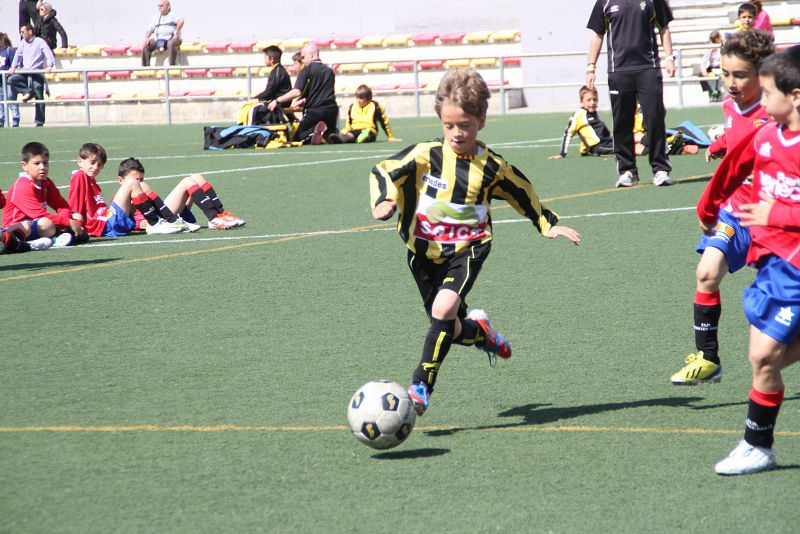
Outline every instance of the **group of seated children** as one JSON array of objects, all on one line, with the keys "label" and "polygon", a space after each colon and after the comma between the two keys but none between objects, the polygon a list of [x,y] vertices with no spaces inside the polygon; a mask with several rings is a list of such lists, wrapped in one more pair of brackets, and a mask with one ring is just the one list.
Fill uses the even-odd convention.
[{"label": "group of seated children", "polygon": [[[82,146],[77,157],[78,169],[73,172],[70,181],[68,200],[64,198],[48,175],[49,165],[49,150],[40,142],[30,142],[22,148],[22,171],[18,179],[9,189],[5,198],[0,191],[0,205],[3,209],[0,253],[23,252],[85,243],[92,237],[113,237],[124,236],[141,229],[149,235],[160,235],[199,231],[200,227],[190,209],[193,204],[200,208],[208,219],[207,228],[215,230],[225,230],[244,226],[246,222],[226,211],[212,185],[199,174],[193,174],[182,180],[163,200],[144,180],[144,167],[136,158],[128,158],[120,162],[117,179],[119,188],[108,205],[96,180],[108,160],[105,149],[99,144],[87,143]],[[56,212],[47,211],[48,206]]]},{"label": "group of seated children", "polygon": [[[255,125],[280,125],[296,121],[294,113],[302,111],[305,102],[304,98],[295,99],[288,108],[279,107],[273,111],[269,111],[268,104],[292,89],[291,80],[288,72],[281,63],[282,51],[278,46],[273,45],[262,49],[265,66],[271,68],[264,91],[254,96],[254,100],[243,105],[239,114],[239,123]],[[373,99],[372,88],[362,83],[355,91],[355,102],[351,104],[348,110],[345,127],[339,132],[326,137],[327,142],[333,144],[374,142],[377,138],[379,125],[383,128],[389,142],[398,142],[403,140],[394,137],[384,106]],[[303,69],[302,57],[298,51],[292,58],[297,72]]]}]

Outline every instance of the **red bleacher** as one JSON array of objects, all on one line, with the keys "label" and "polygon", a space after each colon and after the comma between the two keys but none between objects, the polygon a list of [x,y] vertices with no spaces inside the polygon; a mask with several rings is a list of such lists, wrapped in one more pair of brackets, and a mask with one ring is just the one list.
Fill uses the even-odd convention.
[{"label": "red bleacher", "polygon": [[230,44],[230,50],[240,52],[248,52],[252,51],[257,41],[237,41]]},{"label": "red bleacher", "polygon": [[454,44],[462,42],[467,32],[449,32],[451,33],[439,34],[439,41],[444,44]]},{"label": "red bleacher", "polygon": [[436,40],[440,35],[437,33],[423,33],[412,36],[411,41],[418,45],[425,44],[429,45],[431,44],[435,44]]},{"label": "red bleacher", "polygon": [[361,38],[360,36],[344,36],[340,37],[333,38],[333,44],[338,48],[355,47]]}]

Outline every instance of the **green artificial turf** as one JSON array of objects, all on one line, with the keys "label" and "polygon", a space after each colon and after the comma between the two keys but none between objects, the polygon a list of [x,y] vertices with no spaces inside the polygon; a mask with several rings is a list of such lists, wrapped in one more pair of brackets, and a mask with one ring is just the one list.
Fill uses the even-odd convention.
[{"label": "green artificial turf", "polygon": [[[794,532],[800,518],[795,502],[800,455],[799,371],[786,370],[786,400],[779,419],[776,447],[780,469],[759,475],[721,479],[712,466],[740,440],[750,380],[741,292],[754,278],[749,268],[723,281],[720,335],[725,376],[721,384],[677,389],[668,380],[694,347],[692,311],[698,230],[693,208],[713,167],[701,155],[673,157],[675,187],[652,188],[645,158],[638,159],[644,186],[617,191],[614,159],[580,158],[575,145],[565,161],[547,161],[557,150],[566,115],[491,116],[481,137],[530,177],[542,199],[583,235],[581,247],[545,239],[501,201],[494,205],[495,244],[468,302],[486,309],[514,345],[514,357],[491,370],[482,352],[454,346],[442,370],[432,405],[406,443],[390,451],[373,451],[358,443],[346,428],[346,404],[357,387],[373,378],[409,383],[427,327],[417,290],[405,264],[405,248],[391,225],[371,220],[367,176],[372,165],[404,146],[441,135],[434,118],[394,120],[392,126],[405,143],[203,152],[201,125],[23,129],[5,131],[0,149],[0,186],[5,192],[19,173],[19,148],[31,139],[45,142],[51,150],[51,178],[65,187],[79,146],[88,141],[103,143],[111,157],[99,182],[114,182],[119,160],[131,155],[141,158],[153,187],[164,195],[188,172],[204,172],[229,210],[248,221],[244,229],[173,236],[134,236],[46,252],[0,256],[3,332],[0,371],[0,531],[6,532],[402,532]],[[719,109],[670,111],[669,126],[688,118],[704,126],[720,121]],[[101,184],[109,200],[116,184]]]}]

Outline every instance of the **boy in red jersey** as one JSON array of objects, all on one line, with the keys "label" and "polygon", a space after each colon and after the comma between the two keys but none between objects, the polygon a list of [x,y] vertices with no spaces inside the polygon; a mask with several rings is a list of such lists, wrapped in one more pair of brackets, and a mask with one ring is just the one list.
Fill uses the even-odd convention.
[{"label": "boy in red jersey", "polygon": [[531,184],[523,174],[477,139],[478,132],[484,127],[490,94],[485,82],[474,69],[453,69],[444,76],[436,92],[435,109],[441,121],[444,138],[411,146],[373,167],[370,179],[371,206],[374,219],[387,220],[398,210],[398,233],[406,243],[408,262],[430,320],[430,326],[424,341],[421,359],[413,374],[409,395],[419,416],[427,409],[439,369],[452,344],[471,346],[486,350],[493,365],[495,355],[507,358],[511,356],[511,347],[506,338],[492,327],[486,312],[474,309],[468,314],[465,299],[475,282],[492,245],[491,199],[501,198],[530,220],[540,233],[549,238],[563,237],[577,245],[580,241],[580,235],[571,228],[557,225],[558,216],[541,204]]},{"label": "boy in red jersey", "polygon": [[[212,202],[209,191],[216,197],[210,184],[197,175],[193,175],[181,181],[164,201],[144,181],[144,169],[137,159],[129,158],[120,165],[118,178],[119,188],[108,207],[96,180],[108,158],[102,146],[89,142],[81,147],[77,160],[79,169],[73,172],[70,182],[69,204],[72,209],[82,214],[86,223],[87,231],[94,236],[118,237],[130,234],[134,229],[143,227],[148,235],[160,235],[200,230],[200,226],[194,223],[194,218],[188,208],[187,201],[190,196],[201,207]],[[236,224],[223,219],[215,208],[209,220],[219,219],[208,224],[210,228],[226,225],[231,228]]]},{"label": "boy in red jersey", "polygon": [[800,45],[766,58],[761,67],[762,101],[773,121],[754,131],[726,155],[704,192],[696,209],[702,226],[707,231],[714,225],[719,207],[751,173],[753,180],[751,203],[740,205],[736,213],[743,226],[750,228],[752,240],[746,261],[758,268],[756,280],[744,293],[744,312],[750,324],[749,358],[753,373],[744,438],[727,456],[714,466],[719,475],[737,475],[764,471],[777,465],[773,448],[775,423],[784,397],[784,384],[780,370],[800,360],[800,214]]},{"label": "boy in red jersey", "polygon": [[[53,245],[51,238],[42,238],[29,242],[26,240],[30,234],[30,227],[29,223],[24,222],[12,225],[8,228],[0,228],[0,254],[19,253],[26,252],[32,250],[45,250]],[[7,203],[1,189],[0,192],[0,210]]]},{"label": "boy in red jersey", "polygon": [[[749,230],[741,227],[738,218],[733,214],[741,204],[750,202],[752,187],[750,180],[746,180],[721,207],[714,233],[702,235],[696,249],[702,255],[696,269],[696,292],[693,305],[696,352],[687,356],[684,367],[671,376],[671,382],[676,385],[690,385],[719,382],[723,376],[719,354],[718,329],[721,313],[720,284],[727,272],[734,273],[744,267],[750,240]],[[772,35],[759,30],[734,34],[725,42],[721,51],[722,80],[730,96],[722,103],[726,119],[726,129],[724,134],[710,146],[706,153],[706,159],[719,158],[769,119],[766,109],[761,104],[761,91],[759,79],[759,68],[762,61],[775,52]]]},{"label": "boy in red jersey", "polygon": [[[54,246],[64,246],[77,242],[85,242],[89,235],[84,231],[81,215],[71,211],[67,202],[61,195],[56,186],[48,176],[49,164],[49,151],[43,143],[31,142],[22,147],[22,172],[17,180],[8,191],[6,204],[3,209],[2,226],[7,227],[20,223],[28,223],[30,228],[29,239],[34,240],[44,237],[51,237],[59,233]],[[47,206],[51,207],[56,213],[48,212]]]}]

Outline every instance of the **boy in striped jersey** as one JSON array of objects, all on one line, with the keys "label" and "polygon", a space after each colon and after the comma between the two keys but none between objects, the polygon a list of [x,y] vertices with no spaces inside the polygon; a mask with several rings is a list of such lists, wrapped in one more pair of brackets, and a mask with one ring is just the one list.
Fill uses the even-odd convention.
[{"label": "boy in striped jersey", "polygon": [[571,117],[562,138],[560,154],[547,157],[551,160],[558,160],[566,157],[571,139],[577,134],[581,141],[579,150],[582,156],[592,155],[601,156],[614,155],[611,133],[597,112],[599,100],[598,91],[584,86],[579,89],[580,107]]},{"label": "boy in striped jersey", "polygon": [[504,199],[520,213],[530,219],[541,234],[549,238],[563,237],[577,245],[581,242],[579,234],[571,228],[557,225],[558,216],[540,203],[532,185],[524,175],[476,138],[484,126],[490,93],[482,77],[474,69],[453,69],[444,76],[437,91],[435,109],[442,123],[444,137],[412,146],[373,167],[370,179],[372,215],[376,219],[387,220],[398,210],[398,231],[408,248],[408,264],[418,286],[430,323],[419,364],[414,372],[409,394],[419,416],[425,413],[440,367],[452,343],[480,348],[486,351],[493,365],[495,356],[511,357],[511,347],[505,337],[493,328],[486,313],[476,308],[467,314],[466,296],[474,284],[491,247],[492,233],[490,203],[493,198]]},{"label": "boy in striped jersey", "polygon": [[350,105],[348,109],[345,127],[338,133],[330,134],[328,141],[333,144],[344,143],[363,143],[376,141],[378,132],[378,124],[382,127],[386,134],[389,142],[398,142],[403,140],[394,137],[384,105],[372,99],[372,89],[363,83],[355,91],[355,103]]}]

